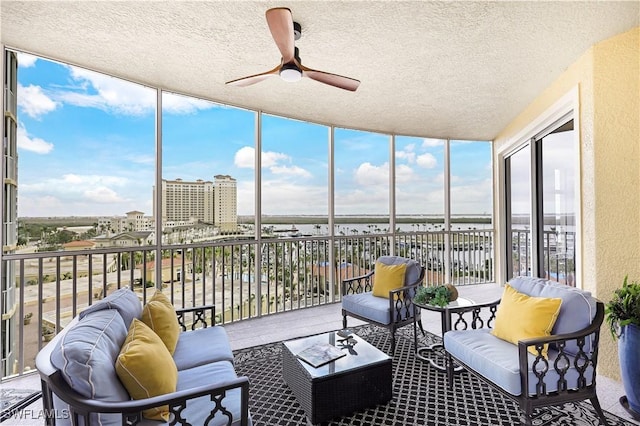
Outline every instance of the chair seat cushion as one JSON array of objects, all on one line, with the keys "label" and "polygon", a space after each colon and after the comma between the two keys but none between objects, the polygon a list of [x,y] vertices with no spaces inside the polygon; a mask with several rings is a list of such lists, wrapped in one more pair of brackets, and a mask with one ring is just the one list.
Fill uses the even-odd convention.
[{"label": "chair seat cushion", "polygon": [[197,333],[190,331],[180,333],[173,357],[176,366],[179,371],[195,367],[212,362],[220,361],[224,360],[232,362],[234,358],[226,331],[222,326],[214,326],[205,328],[199,329]]},{"label": "chair seat cushion", "polygon": [[[230,380],[236,379],[237,375],[231,362],[227,361],[219,361],[184,370],[178,372],[178,376],[177,391],[193,389],[213,383],[223,383]],[[214,405],[209,396],[205,396],[189,400],[186,407],[182,412],[182,416],[188,420],[191,425],[202,425],[207,424],[206,419]],[[227,392],[225,397],[222,402],[225,408],[230,411],[233,417],[233,421],[230,425],[240,425],[241,401],[241,396],[240,389],[234,389]],[[216,426],[227,425],[228,418],[221,413],[219,411],[209,425]],[[146,426],[164,424],[164,423],[150,420],[145,418],[139,425]],[[250,418],[248,423],[250,426],[252,422]]]},{"label": "chair seat cushion", "polygon": [[[344,295],[342,301],[342,309],[353,314],[384,325],[391,324],[390,303],[389,298],[385,298],[373,296],[372,292],[365,292],[363,293]],[[408,309],[401,309],[402,318],[398,319],[403,320],[410,317],[407,312],[412,313],[414,308],[412,304]],[[394,309],[394,316],[398,316]],[[398,321],[396,317],[394,321]]]},{"label": "chair seat cushion", "polygon": [[[490,329],[477,329],[475,330],[454,330],[446,332],[444,336],[444,345],[447,352],[490,381],[513,395],[521,395],[522,392],[519,373],[518,346],[491,335]],[[554,362],[558,356],[558,351],[549,349],[548,355],[549,369],[545,376],[546,392],[557,391],[559,375],[554,369]],[[573,365],[574,357],[567,357],[571,366],[565,375],[568,389],[577,388],[578,372]],[[529,384],[529,395],[536,395],[536,384],[538,380],[533,371],[533,364],[536,357],[528,353],[529,366],[528,370]],[[590,385],[593,374],[593,369],[590,365],[586,370],[585,376]]]}]

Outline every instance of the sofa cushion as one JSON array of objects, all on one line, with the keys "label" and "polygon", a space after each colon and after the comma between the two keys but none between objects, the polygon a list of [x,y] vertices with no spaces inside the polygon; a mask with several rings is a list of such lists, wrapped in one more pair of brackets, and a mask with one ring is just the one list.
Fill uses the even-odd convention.
[{"label": "sofa cushion", "polygon": [[181,332],[181,328],[178,322],[175,309],[168,297],[160,291],[156,290],[155,294],[147,301],[142,310],[141,320],[159,336],[167,348],[169,353],[173,355],[175,350],[178,339]]},{"label": "sofa cushion", "polygon": [[[223,383],[227,381],[236,379],[237,375],[230,361],[219,361],[180,371],[178,373],[177,391],[192,389],[214,383]],[[206,419],[214,405],[209,396],[204,396],[193,400],[189,400],[186,407],[182,412],[183,417],[187,419],[191,425],[202,425],[206,424]],[[241,404],[241,394],[240,389],[234,389],[227,392],[223,402],[224,407],[231,412],[233,419],[231,425],[236,426],[240,424]],[[209,424],[213,426],[218,426],[227,425],[228,418],[219,411]],[[142,426],[157,425],[161,423],[148,420],[143,420],[140,424]],[[251,425],[252,422],[250,418],[247,424]]]},{"label": "sofa cushion", "polygon": [[226,331],[222,326],[214,326],[212,327],[202,328],[192,331],[181,332],[179,337],[173,357],[176,366],[179,371],[191,368],[212,362],[224,360],[232,362],[234,358]]},{"label": "sofa cushion", "polygon": [[88,307],[79,314],[80,319],[93,312],[106,309],[116,309],[121,315],[127,329],[129,328],[133,318],[140,318],[142,311],[142,305],[136,294],[127,287],[124,287],[115,291],[96,303]]},{"label": "sofa cushion", "polygon": [[[522,392],[520,377],[517,346],[494,336],[490,333],[490,329],[476,329],[474,330],[454,330],[446,332],[444,336],[444,347],[452,356],[465,364],[470,368],[511,394],[520,396]],[[553,366],[558,355],[557,351],[550,349],[548,353],[549,370],[545,375],[546,393],[557,391],[559,376]],[[577,382],[579,374],[574,365],[574,358],[569,355],[568,360],[571,366],[565,375],[568,389],[578,389]],[[536,395],[536,385],[538,380],[533,371],[533,367],[536,357],[528,353],[528,374],[529,379],[528,390],[530,395]],[[590,364],[585,371],[586,384],[591,384],[593,375],[593,368]],[[542,367],[544,363],[539,363],[538,370]]]},{"label": "sofa cushion", "polygon": [[[177,369],[170,353],[158,335],[140,320],[134,318],[127,336],[115,363],[115,369],[118,376],[133,399],[142,399],[169,393],[176,391],[177,381]],[[146,418],[168,421],[170,415],[167,405],[142,411]]]},{"label": "sofa cushion", "polygon": [[389,292],[404,286],[406,269],[407,267],[406,263],[403,263],[395,265],[386,265],[378,260],[375,265],[375,272],[373,278],[373,285],[372,292],[374,296],[379,297],[389,298]]},{"label": "sofa cushion", "polygon": [[[596,314],[596,300],[592,297],[590,292],[581,290],[573,287],[539,278],[527,277],[518,277],[510,280],[509,284],[518,291],[532,296],[558,298],[563,300],[558,317],[552,330],[552,334],[563,334],[578,331],[590,325]],[[565,351],[574,355],[578,353],[578,344],[574,341],[570,341],[566,343]],[[593,337],[588,337],[585,342],[584,349],[586,353],[590,353],[593,347]]]},{"label": "sofa cushion", "polygon": [[[107,310],[98,311],[87,315],[74,326],[67,331],[58,343],[51,354],[50,361],[61,373],[67,383],[83,397],[106,401],[125,401],[130,399],[129,395],[118,378],[114,366],[115,360],[127,335],[127,330],[123,320],[117,310]],[[121,419],[119,414],[102,414],[91,414],[92,424],[111,425],[121,425]]]},{"label": "sofa cushion", "polygon": [[[494,336],[515,344],[522,340],[531,338],[549,336],[560,310],[562,299],[558,298],[547,298],[530,296],[517,291],[507,284],[504,289],[502,297],[496,313],[495,325],[491,332]],[[546,343],[542,350],[542,355],[547,357],[548,346]],[[527,349],[533,354],[537,354],[535,347],[531,346]]]}]

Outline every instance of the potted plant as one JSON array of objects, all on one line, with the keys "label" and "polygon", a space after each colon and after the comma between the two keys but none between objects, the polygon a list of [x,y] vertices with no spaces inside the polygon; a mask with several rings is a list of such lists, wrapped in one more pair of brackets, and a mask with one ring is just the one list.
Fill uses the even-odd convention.
[{"label": "potted plant", "polygon": [[443,285],[420,287],[417,291],[413,299],[415,303],[433,305],[442,307],[447,306],[449,302],[454,301],[458,298],[458,292],[454,285],[448,284]]},{"label": "potted plant", "polygon": [[638,360],[640,353],[640,281],[627,282],[629,278],[625,276],[622,287],[615,291],[612,300],[607,303],[605,308],[606,318],[614,340],[618,340],[619,357],[622,380],[626,395],[620,397],[620,402],[627,411],[631,414],[634,419],[640,420],[640,364]]},{"label": "potted plant", "polygon": [[52,339],[55,334],[55,327],[50,324],[46,323],[43,323],[41,332],[42,330],[43,341],[48,342]]},{"label": "potted plant", "polygon": [[23,324],[26,325],[30,324],[33,314],[32,312],[29,312],[25,314],[23,318]]}]

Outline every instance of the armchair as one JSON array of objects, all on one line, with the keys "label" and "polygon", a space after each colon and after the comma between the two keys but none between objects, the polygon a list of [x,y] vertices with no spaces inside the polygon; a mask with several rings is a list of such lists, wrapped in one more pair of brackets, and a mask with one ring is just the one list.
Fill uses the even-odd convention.
[{"label": "armchair", "polygon": [[[604,318],[604,305],[586,291],[538,278],[528,277],[516,277],[507,284],[518,293],[505,291],[502,300],[457,310],[455,324],[462,324],[464,328],[447,331],[444,335],[444,345],[448,358],[448,373],[449,385],[453,386],[454,361],[520,406],[522,424],[531,425],[533,409],[539,407],[589,399],[603,426],[607,424],[596,393],[596,370],[598,358],[599,331]],[[512,304],[514,299],[508,294],[513,294],[521,301],[531,296],[534,309],[529,310],[534,317],[525,324],[529,329],[537,327],[534,323],[548,304],[544,300],[561,299],[559,310],[555,310],[556,318],[549,335],[541,337],[521,337],[515,342],[503,340],[492,333],[496,328],[501,305]],[[506,322],[520,324],[519,320],[510,315]],[[469,324],[461,318],[465,313],[471,316]],[[521,304],[513,304],[516,309],[531,309]]]},{"label": "armchair", "polygon": [[[343,280],[341,286],[343,327],[347,329],[347,315],[388,329],[391,335],[391,354],[395,353],[395,331],[399,328],[408,324],[414,323],[414,317],[424,335],[424,331],[420,317],[420,309],[413,306],[412,299],[425,276],[425,268],[416,261],[411,259],[395,256],[382,256],[376,260],[376,265],[392,266],[406,264],[404,279],[397,288],[391,288],[383,297],[375,294],[380,294],[380,291],[374,292],[375,270],[364,275]],[[415,332],[413,340],[417,339]],[[413,343],[417,348],[417,341]]]}]

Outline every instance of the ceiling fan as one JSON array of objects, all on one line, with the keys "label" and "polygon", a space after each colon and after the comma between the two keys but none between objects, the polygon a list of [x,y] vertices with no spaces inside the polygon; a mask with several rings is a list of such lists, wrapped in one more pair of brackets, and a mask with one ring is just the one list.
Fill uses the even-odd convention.
[{"label": "ceiling fan", "polygon": [[290,9],[286,8],[273,8],[266,11],[266,19],[273,38],[282,56],[280,64],[271,70],[261,73],[229,81],[226,84],[244,87],[258,83],[274,75],[279,75],[284,80],[290,82],[298,81],[304,76],[320,82],[346,90],[355,91],[358,87],[361,81],[354,79],[305,67],[301,62],[298,49],[294,43],[301,37],[301,25],[293,21]]}]

